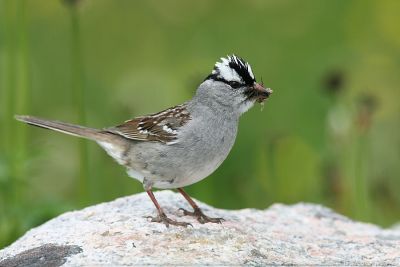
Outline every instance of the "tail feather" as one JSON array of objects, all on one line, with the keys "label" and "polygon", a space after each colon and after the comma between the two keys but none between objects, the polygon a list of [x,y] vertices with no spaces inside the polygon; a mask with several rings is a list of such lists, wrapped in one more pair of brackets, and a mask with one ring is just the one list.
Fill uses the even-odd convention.
[{"label": "tail feather", "polygon": [[19,115],[15,115],[15,119],[26,123],[35,126],[53,130],[74,136],[81,137],[97,141],[108,141],[114,136],[101,130],[67,123],[63,122],[43,119],[31,116]]}]

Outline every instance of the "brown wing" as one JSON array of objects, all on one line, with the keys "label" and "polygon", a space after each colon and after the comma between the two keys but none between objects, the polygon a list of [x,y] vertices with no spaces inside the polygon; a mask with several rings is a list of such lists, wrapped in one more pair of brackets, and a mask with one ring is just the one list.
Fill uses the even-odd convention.
[{"label": "brown wing", "polygon": [[114,127],[105,129],[106,131],[117,134],[129,139],[141,141],[156,141],[168,144],[174,143],[180,127],[187,123],[190,119],[190,115],[186,109],[186,105],[182,104],[151,115],[140,117],[130,120],[129,120],[122,124]]}]

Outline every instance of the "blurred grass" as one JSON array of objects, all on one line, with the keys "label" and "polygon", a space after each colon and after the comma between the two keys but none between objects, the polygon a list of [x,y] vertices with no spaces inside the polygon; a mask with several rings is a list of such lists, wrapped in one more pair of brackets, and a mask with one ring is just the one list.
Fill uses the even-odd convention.
[{"label": "blurred grass", "polygon": [[[72,75],[71,79],[72,81],[72,87],[74,91],[74,100],[77,111],[78,118],[77,123],[81,125],[87,125],[86,112],[86,96],[84,80],[84,73],[81,36],[80,27],[80,21],[78,7],[80,1],[72,0],[63,0],[68,7],[70,15],[71,29],[70,45],[71,49],[71,57],[72,61],[71,65],[72,69],[71,71]],[[90,190],[88,152],[87,141],[80,139],[79,141],[79,156],[78,160],[79,164],[79,194],[80,204],[83,205],[90,201]]]},{"label": "blurred grass", "polygon": [[7,245],[27,230],[65,211],[142,191],[142,186],[125,175],[124,169],[116,164],[94,143],[83,141],[76,147],[73,138],[28,127],[15,121],[12,114],[25,113],[98,127],[110,126],[136,116],[157,111],[184,101],[191,97],[196,87],[211,70],[215,61],[228,53],[236,53],[249,60],[258,78],[262,76],[266,86],[274,88],[274,94],[261,113],[258,105],[243,116],[235,146],[225,163],[207,179],[188,188],[188,192],[198,199],[222,208],[264,208],[275,202],[293,203],[303,201],[321,203],[353,218],[388,226],[400,219],[400,111],[399,100],[400,40],[400,2],[388,0],[378,1],[347,0],[329,1],[310,0],[302,1],[281,0],[219,1],[121,1],[98,0],[94,1],[0,0],[0,130],[0,247]]}]

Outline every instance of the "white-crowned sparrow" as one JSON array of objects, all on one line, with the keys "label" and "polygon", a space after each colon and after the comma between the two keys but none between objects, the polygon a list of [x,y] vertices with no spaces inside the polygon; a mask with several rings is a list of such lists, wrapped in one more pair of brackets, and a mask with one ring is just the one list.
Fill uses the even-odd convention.
[{"label": "white-crowned sparrow", "polygon": [[183,210],[184,214],[194,216],[202,223],[209,222],[220,223],[222,218],[211,218],[205,215],[190,197],[184,192],[182,188],[202,180],[216,170],[226,158],[234,143],[238,128],[239,117],[257,102],[263,103],[273,91],[257,83],[250,65],[237,55],[227,56],[216,63],[210,75],[201,83],[192,99],[182,104],[154,114],[135,118],[115,127],[100,129],[89,128],[57,121],[46,120],[30,116],[15,116],[19,120],[37,126],[96,141],[106,152],[120,164],[125,166],[129,175],[143,183],[144,187],[159,212],[157,217],[151,217],[152,221],[175,225],[188,226],[187,222],[178,222],[167,217],[158,203],[151,191],[153,187],[163,189],[178,189],[193,208],[193,212]]}]

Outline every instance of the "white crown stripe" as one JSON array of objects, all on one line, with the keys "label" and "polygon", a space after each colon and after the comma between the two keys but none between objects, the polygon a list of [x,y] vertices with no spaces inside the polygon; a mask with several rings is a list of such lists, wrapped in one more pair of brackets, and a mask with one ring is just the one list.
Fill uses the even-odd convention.
[{"label": "white crown stripe", "polygon": [[243,83],[244,81],[242,76],[237,71],[230,66],[230,62],[231,64],[233,63],[246,71],[247,71],[248,75],[251,79],[255,80],[255,77],[252,70],[251,66],[246,62],[240,58],[235,55],[231,55],[226,57],[222,57],[220,58],[220,62],[216,62],[214,70],[212,72],[213,75],[217,75],[221,78],[227,81],[233,81]]},{"label": "white crown stripe", "polygon": [[222,62],[217,62],[216,65],[219,71],[219,74],[224,80],[229,81],[233,81],[242,82],[242,79],[236,71],[229,66],[229,61],[225,61],[228,63]]}]

